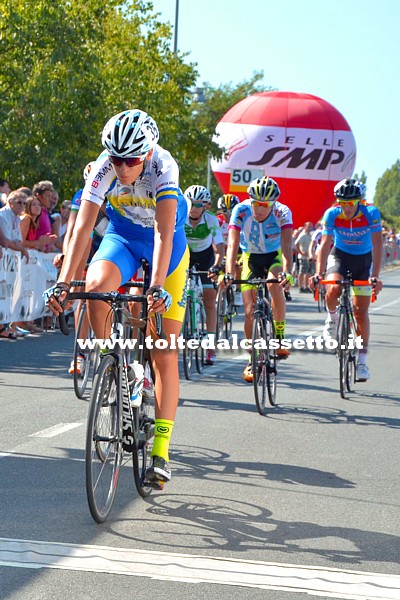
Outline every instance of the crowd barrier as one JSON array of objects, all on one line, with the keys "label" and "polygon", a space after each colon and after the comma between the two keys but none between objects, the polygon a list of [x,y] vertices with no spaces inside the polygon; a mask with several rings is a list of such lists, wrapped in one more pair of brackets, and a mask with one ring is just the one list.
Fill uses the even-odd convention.
[{"label": "crowd barrier", "polygon": [[42,295],[44,290],[54,284],[57,278],[57,270],[53,265],[54,253],[45,253],[34,250],[29,250],[30,258],[28,264],[25,258],[21,259],[21,253],[2,248],[2,256],[0,260],[0,324],[13,322],[34,320],[49,314],[44,304]]},{"label": "crowd barrier", "polygon": [[[55,283],[57,276],[57,271],[53,264],[54,253],[45,253],[34,250],[29,250],[30,259],[28,263],[21,257],[20,253],[2,248],[2,256],[0,260],[0,324],[13,322],[34,320],[50,314],[46,309],[42,298],[43,291]],[[394,243],[385,243],[383,255],[382,268],[388,267],[399,260],[400,248]]]}]

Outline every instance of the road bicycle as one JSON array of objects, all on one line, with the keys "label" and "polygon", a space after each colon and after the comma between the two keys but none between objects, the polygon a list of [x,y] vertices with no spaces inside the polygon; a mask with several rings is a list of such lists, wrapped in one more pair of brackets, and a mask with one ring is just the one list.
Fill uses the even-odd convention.
[{"label": "road bicycle", "polygon": [[[86,301],[82,300],[80,312],[75,333],[75,338],[73,356],[73,380],[75,395],[81,400],[84,396],[91,373],[93,376],[96,371],[99,358],[99,350],[98,346],[92,345],[83,349],[80,346],[78,340],[87,339],[94,340],[94,334],[92,329],[88,323],[87,308]],[[71,287],[85,287],[85,280],[75,280],[71,282]],[[87,335],[82,335],[85,327],[88,331]],[[79,358],[79,370],[78,367],[78,356]]]},{"label": "road bicycle", "polygon": [[190,381],[194,363],[195,361],[197,373],[201,374],[203,370],[205,362],[205,351],[201,343],[203,339],[207,339],[206,317],[203,299],[203,290],[201,282],[200,275],[208,272],[204,271],[197,271],[195,267],[191,267],[188,272],[186,307],[182,330],[182,334],[184,339],[183,352],[183,365],[185,378]]},{"label": "road bicycle", "polygon": [[319,285],[315,287],[314,294],[314,300],[318,302],[317,303],[318,311],[324,313],[326,312],[326,286],[324,285]]},{"label": "road bicycle", "polygon": [[[154,394],[149,388],[155,388],[147,384],[143,392],[141,405],[131,403],[132,385],[141,385],[138,381],[129,382],[126,346],[133,345],[133,341],[129,338],[131,327],[135,328],[137,338],[135,346],[135,357],[142,366],[145,376],[155,378],[145,340],[148,319],[146,295],[123,294],[115,291],[102,293],[98,292],[71,292],[67,299],[97,300],[109,303],[111,314],[111,339],[114,347],[101,355],[93,383],[90,401],[86,437],[86,490],[90,512],[96,522],[103,523],[109,515],[115,498],[121,466],[132,458],[135,485],[140,496],[146,497],[155,489],[162,489],[162,484],[146,481],[146,471],[150,464],[150,457],[154,434]],[[134,318],[127,308],[129,302],[141,302],[140,318]],[[160,315],[155,315],[157,336],[163,337]],[[144,282],[135,284],[136,287],[148,288],[148,269],[145,268]],[[68,334],[68,328],[61,315],[60,328],[63,333]]]},{"label": "road bicycle", "polygon": [[224,288],[220,286],[218,289],[216,303],[217,322],[216,331],[216,340],[225,339],[231,342],[232,336],[233,319],[237,314],[237,307],[235,304],[235,293],[231,285]]},{"label": "road bicycle", "polygon": [[267,397],[271,406],[275,406],[276,402],[277,382],[277,355],[278,343],[276,339],[275,329],[269,290],[267,284],[278,284],[282,282],[278,279],[274,279],[255,278],[246,280],[233,280],[233,284],[243,284],[256,286],[256,299],[254,309],[254,318],[252,327],[251,360],[253,372],[253,384],[255,401],[257,409],[260,415],[265,415],[267,407]]},{"label": "road bicycle", "polygon": [[[319,285],[340,285],[342,288],[338,305],[339,315],[336,336],[336,353],[339,363],[339,372],[340,394],[343,399],[346,399],[346,394],[354,391],[354,385],[357,381],[356,374],[358,351],[356,344],[357,332],[357,325],[353,310],[353,304],[351,288],[357,286],[368,286],[371,284],[366,280],[353,280],[349,272],[346,279],[338,280],[320,280]],[[373,292],[372,301],[376,298]]]}]

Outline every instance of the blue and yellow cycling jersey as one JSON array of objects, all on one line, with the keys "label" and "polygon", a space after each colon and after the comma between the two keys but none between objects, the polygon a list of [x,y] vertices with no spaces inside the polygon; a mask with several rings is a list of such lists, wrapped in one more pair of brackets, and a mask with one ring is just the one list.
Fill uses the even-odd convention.
[{"label": "blue and yellow cycling jersey", "polygon": [[247,252],[251,254],[265,254],[279,250],[281,246],[281,231],[286,228],[293,228],[292,214],[290,210],[286,205],[276,202],[272,208],[270,215],[263,222],[259,222],[254,218],[250,200],[245,200],[233,208],[229,225],[229,229],[235,229],[240,231],[240,247],[243,252]]},{"label": "blue and yellow cycling jersey", "polygon": [[83,188],[80,188],[74,195],[71,202],[71,212],[78,212],[81,204],[81,200],[83,191]]},{"label": "blue and yellow cycling jersey", "polygon": [[355,215],[352,219],[346,219],[340,206],[335,206],[327,210],[322,218],[323,228],[322,234],[333,236],[335,247],[349,254],[359,255],[371,252],[372,248],[372,233],[382,231],[381,220],[379,210],[374,206],[367,206],[359,203],[358,209]]},{"label": "blue and yellow cycling jersey", "polygon": [[107,214],[120,235],[134,236],[142,239],[153,240],[154,236],[154,221],[156,204],[166,199],[173,199],[177,201],[177,205],[175,231],[183,230],[188,210],[186,201],[179,187],[179,172],[177,164],[169,152],[157,145],[154,150],[150,160],[146,160],[143,171],[136,181],[131,185],[124,185],[120,183],[107,153],[103,152],[92,167],[82,194],[82,200],[93,202],[100,206],[107,200]]}]

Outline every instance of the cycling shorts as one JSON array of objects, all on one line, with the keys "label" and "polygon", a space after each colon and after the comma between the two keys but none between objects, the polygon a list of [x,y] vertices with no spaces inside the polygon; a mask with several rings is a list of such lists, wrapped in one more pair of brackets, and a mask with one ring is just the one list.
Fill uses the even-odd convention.
[{"label": "cycling shorts", "polygon": [[[106,233],[98,250],[92,260],[91,265],[101,260],[109,261],[117,266],[121,274],[121,282],[126,282],[134,275],[141,266],[141,260],[145,259],[152,267],[154,245],[154,241],[136,238],[129,240],[114,232]],[[165,281],[164,289],[172,295],[172,304],[169,310],[163,314],[163,318],[170,319],[183,322],[186,304],[186,285],[189,260],[189,251],[187,246],[184,230],[180,230],[175,233],[173,240],[173,245],[170,263]]]},{"label": "cycling shorts", "polygon": [[[282,269],[282,255],[281,250],[268,253],[258,254],[251,254],[244,251],[242,255],[242,270],[241,279],[265,278],[269,271],[273,268],[277,267]],[[247,284],[241,284],[241,290],[242,292],[246,290],[255,289],[256,286]]]},{"label": "cycling shorts", "polygon": [[[215,257],[213,247],[211,244],[209,247],[202,251],[198,252],[194,252],[190,251],[190,267],[195,266],[197,270],[202,271],[208,271],[211,266],[213,265]],[[207,274],[200,274],[200,277],[202,284],[203,289],[207,289],[214,288],[214,285],[209,278]]]},{"label": "cycling shorts", "polygon": [[[345,279],[347,278],[349,271],[352,275],[353,279],[364,280],[368,280],[370,276],[370,272],[372,263],[372,253],[370,252],[359,255],[355,255],[347,253],[335,247],[333,247],[328,257],[326,275],[327,276],[333,273],[338,273]],[[354,296],[371,296],[372,292],[372,286],[356,286],[351,289]]]}]

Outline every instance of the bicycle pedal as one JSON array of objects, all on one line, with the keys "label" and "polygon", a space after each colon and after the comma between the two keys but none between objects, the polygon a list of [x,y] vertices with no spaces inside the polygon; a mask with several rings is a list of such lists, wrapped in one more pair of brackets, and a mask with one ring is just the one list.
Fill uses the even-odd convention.
[{"label": "bicycle pedal", "polygon": [[143,483],[144,487],[149,487],[155,490],[160,490],[161,492],[164,488],[164,482],[157,480],[150,481],[145,479]]}]

